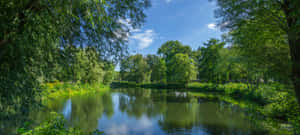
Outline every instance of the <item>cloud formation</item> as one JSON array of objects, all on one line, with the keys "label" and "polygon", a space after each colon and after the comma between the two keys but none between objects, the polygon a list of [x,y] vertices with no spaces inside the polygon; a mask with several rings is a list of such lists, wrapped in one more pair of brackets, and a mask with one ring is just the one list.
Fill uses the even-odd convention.
[{"label": "cloud formation", "polygon": [[131,40],[137,43],[138,45],[138,49],[143,49],[149,47],[153,41],[156,34],[155,33],[152,29],[148,29],[144,31],[140,30],[142,29],[137,29],[132,27],[131,22],[129,19],[119,19],[118,21],[122,24],[123,24],[125,31],[115,31],[114,33],[117,38],[122,38],[123,40],[127,40],[127,41]]},{"label": "cloud formation", "polygon": [[131,38],[135,40],[137,40],[138,44],[138,48],[141,49],[143,49],[149,47],[152,43],[154,39],[155,35],[155,32],[153,30],[149,29],[146,30],[142,32],[138,32],[132,35]]},{"label": "cloud formation", "polygon": [[211,23],[207,25],[208,28],[214,30],[218,29],[217,28],[217,25],[215,23]]},{"label": "cloud formation", "polygon": [[123,28],[122,30],[118,30],[113,32],[116,37],[123,40],[128,41],[130,37],[131,33],[138,32],[142,31],[141,30],[141,29],[134,28],[131,23],[130,19],[120,19],[117,21],[123,25],[122,28]]}]

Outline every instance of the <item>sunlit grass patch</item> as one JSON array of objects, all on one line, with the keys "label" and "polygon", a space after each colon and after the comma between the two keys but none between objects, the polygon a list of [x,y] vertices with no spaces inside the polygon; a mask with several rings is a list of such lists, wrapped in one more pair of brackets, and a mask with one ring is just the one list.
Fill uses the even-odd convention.
[{"label": "sunlit grass patch", "polygon": [[42,95],[44,99],[47,98],[55,98],[63,96],[68,97],[70,97],[76,95],[84,94],[95,93],[99,92],[104,93],[108,91],[109,91],[109,87],[105,85],[101,84],[91,84],[73,83],[68,83],[56,82],[54,83],[49,83],[43,84],[43,90],[44,88]]}]

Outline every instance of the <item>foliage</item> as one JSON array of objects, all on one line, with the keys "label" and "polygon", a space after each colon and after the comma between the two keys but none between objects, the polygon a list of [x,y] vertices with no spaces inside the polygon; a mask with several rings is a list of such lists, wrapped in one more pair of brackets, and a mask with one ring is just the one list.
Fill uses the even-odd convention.
[{"label": "foliage", "polygon": [[[170,70],[173,69],[174,69],[173,65],[170,63],[174,56],[179,53],[183,54],[187,54],[190,57],[192,55],[192,51],[190,47],[191,46],[186,46],[181,43],[182,42],[176,41],[168,41],[161,45],[161,46],[158,50],[157,54],[162,56],[165,61],[167,69],[166,76],[167,74],[167,82],[174,72]],[[185,72],[184,70],[183,72]],[[173,81],[175,81],[174,79]]]},{"label": "foliage", "polygon": [[[207,95],[210,99],[217,99],[232,103],[237,104],[242,107],[246,107],[251,113],[258,113],[258,117],[263,116],[265,120],[275,124],[273,127],[279,126],[278,123],[288,123],[292,125],[292,129],[295,134],[299,133],[299,127],[300,109],[298,105],[295,97],[290,93],[285,91],[291,91],[291,88],[285,88],[283,84],[277,85],[279,84],[260,85],[260,87],[253,91],[248,88],[247,84],[239,83],[228,83],[224,85],[220,84],[217,85],[212,83],[189,83],[186,88],[193,91],[193,95],[197,95],[200,92],[215,92],[210,95],[206,93],[203,95]],[[232,99],[225,98],[227,97],[232,98]],[[282,89],[288,89],[283,91]]]},{"label": "foliage", "polygon": [[163,56],[163,57],[166,61],[167,64],[172,58],[174,56],[178,53],[186,54],[190,55],[192,52],[190,46],[185,46],[180,42],[176,40],[177,41],[168,41],[166,42],[159,48],[157,53]]},{"label": "foliage", "polygon": [[191,80],[196,78],[195,68],[193,59],[190,59],[188,55],[186,54],[177,53],[174,57],[173,56],[169,63],[168,71],[169,75],[167,81],[170,82],[177,82],[186,83],[190,81]]},{"label": "foliage", "polygon": [[198,66],[199,76],[198,76],[200,80],[205,81],[210,81],[217,82],[219,79],[219,74],[217,70],[216,72],[216,66],[217,66],[219,61],[218,60],[220,57],[220,52],[223,47],[224,47],[225,43],[220,41],[216,39],[211,39],[206,43],[203,44],[206,46],[198,49],[201,51],[201,56],[199,60],[196,62],[199,62]]},{"label": "foliage", "polygon": [[141,54],[139,54],[130,56],[126,59],[125,59],[121,62],[120,71],[120,75],[123,81],[124,80],[129,81],[133,81],[137,83],[144,82],[146,82],[150,80],[150,74],[149,67],[146,61]]},{"label": "foliage", "polygon": [[147,55],[146,59],[147,63],[148,64],[151,71],[151,82],[160,82],[165,83],[166,81],[167,76],[166,75],[167,68],[165,62],[166,61],[158,56],[154,55]]},{"label": "foliage", "polygon": [[114,79],[116,75],[114,74],[116,74],[114,70],[115,69],[113,65],[114,64],[106,64],[106,68],[105,69],[106,71],[103,78],[103,84],[107,84],[106,85],[111,83]]},{"label": "foliage", "polygon": [[[216,17],[219,18],[220,26],[228,30],[231,35],[233,43],[243,47],[246,51],[245,56],[251,54],[253,59],[258,63],[259,63],[259,59],[256,58],[255,54],[263,61],[256,65],[270,70],[261,72],[275,79],[280,81],[284,80],[291,74],[289,78],[293,82],[295,94],[300,106],[300,85],[299,81],[300,75],[299,43],[300,39],[300,25],[299,8],[300,2],[295,0],[250,0],[246,1],[240,0],[229,1],[225,0],[216,0],[219,7],[216,11]],[[268,59],[261,59],[262,57],[267,55],[267,57],[272,56]],[[248,59],[248,63],[252,63],[252,59]],[[264,49],[254,49],[255,51],[251,48],[266,48]],[[291,67],[291,71],[284,69]],[[279,73],[275,75],[274,70]],[[251,67],[256,66],[255,62]]]},{"label": "foliage", "polygon": [[98,59],[116,59],[125,54],[127,47],[127,38],[130,33],[128,29],[140,27],[144,21],[145,15],[143,10],[150,6],[150,1],[146,0],[129,0],[125,1],[113,0],[93,0],[89,1],[75,0],[26,0],[22,1],[14,0],[1,0],[0,5],[1,6],[0,25],[1,30],[0,35],[0,98],[0,121],[8,120],[13,121],[13,125],[1,123],[0,135],[6,127],[15,126],[21,118],[20,116],[26,117],[26,112],[32,107],[39,104],[40,83],[57,80],[63,81],[102,82],[103,73],[103,63]]},{"label": "foliage", "polygon": [[195,83],[190,83],[187,85],[187,89],[191,89],[193,91],[213,92],[220,92],[234,99],[242,100],[247,101],[255,102],[255,104],[264,105],[270,102],[267,97],[271,94],[269,93],[265,94],[266,92],[264,91],[275,91],[274,88],[267,88],[262,85],[258,89],[254,90],[250,89],[247,84],[241,83],[229,83],[223,84],[207,83],[203,83],[193,82]]},{"label": "foliage", "polygon": [[46,83],[42,85],[43,90],[42,95],[43,99],[55,98],[63,96],[69,97],[71,96],[83,94],[88,93],[95,93],[100,91],[103,92],[108,91],[109,89],[107,86],[99,83],[90,84],[86,83],[64,83],[57,82],[53,83]]},{"label": "foliage", "polygon": [[292,95],[286,92],[277,92],[271,96],[268,100],[270,100],[270,104],[266,105],[264,109],[264,114],[270,116],[270,117],[279,119],[285,121],[287,121],[289,117],[296,117],[298,114],[298,118],[300,116],[299,109],[299,108],[295,99]]},{"label": "foliage", "polygon": [[[27,131],[24,129],[19,129],[19,133],[23,135],[80,135],[84,134],[80,129],[72,128],[65,128],[65,120],[63,116],[53,112],[51,115],[50,119],[38,126],[31,130]],[[96,132],[90,133],[91,135],[98,134],[103,134],[103,132],[95,131]]]},{"label": "foliage", "polygon": [[104,74],[105,74],[104,67],[105,62],[101,61],[99,55],[93,47],[89,47],[84,49],[77,48],[74,46],[69,46],[63,50],[62,55],[60,60],[65,64],[60,64],[63,66],[60,66],[61,70],[57,69],[60,73],[56,75],[58,80],[62,80],[66,82],[68,81],[77,82],[87,82],[89,83],[102,82]]},{"label": "foliage", "polygon": [[162,57],[155,55],[148,55],[145,57],[139,54],[133,55],[125,59],[123,59],[120,65],[120,74],[121,80],[126,81],[133,81],[137,83],[146,82],[155,82],[166,83],[164,82],[173,83],[186,83],[191,80],[196,79],[196,72],[195,63],[192,57],[192,52],[190,46],[184,46],[178,41],[168,41],[159,48],[158,53],[164,55]]},{"label": "foliage", "polygon": [[162,89],[184,89],[186,88],[184,83],[159,83],[161,82],[155,83],[139,83],[123,81],[119,81],[121,82],[113,82],[111,85],[112,88],[145,88]]},{"label": "foliage", "polygon": [[[2,8],[1,25],[2,30],[0,35],[6,35],[1,38],[1,47],[6,46],[13,46],[9,43],[20,41],[24,42],[32,40],[33,41],[41,41],[45,43],[58,42],[62,37],[61,43],[64,45],[71,45],[75,44],[80,45],[85,44],[89,46],[96,46],[103,54],[112,53],[122,53],[119,51],[126,48],[124,44],[127,33],[130,27],[119,20],[128,20],[131,25],[136,28],[144,22],[145,15],[143,11],[146,8],[150,6],[150,1],[146,0],[134,0],[124,1],[108,0],[96,1],[98,0],[86,1],[77,0],[69,1],[62,1],[58,0],[48,1],[44,0],[40,1],[35,0],[29,1],[24,1],[20,2],[16,0],[5,0],[0,2]],[[25,41],[20,40],[25,38]]]}]

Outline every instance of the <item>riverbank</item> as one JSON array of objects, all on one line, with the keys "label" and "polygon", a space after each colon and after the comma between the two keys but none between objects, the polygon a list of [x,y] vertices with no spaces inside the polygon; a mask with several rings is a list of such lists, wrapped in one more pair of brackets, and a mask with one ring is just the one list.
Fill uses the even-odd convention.
[{"label": "riverbank", "polygon": [[60,82],[57,82],[53,83],[46,83],[42,85],[43,92],[42,93],[42,97],[43,99],[50,98],[55,98],[63,96],[68,97],[74,96],[76,95],[93,93],[100,92],[105,92],[109,91],[110,87],[106,85],[96,83],[92,84],[74,83],[66,83]]},{"label": "riverbank", "polygon": [[[127,83],[123,82],[118,85],[114,85],[117,83],[112,83],[111,87],[115,88],[116,87],[131,88],[135,87],[140,88],[147,88],[151,87],[155,89],[180,89],[188,92],[191,96],[205,99],[206,98],[211,98],[209,99],[224,101],[231,104],[237,105],[244,109],[249,116],[262,127],[267,129],[276,133],[291,135],[298,132],[299,128],[297,127],[297,123],[299,124],[300,117],[297,114],[297,104],[294,104],[294,99],[292,95],[280,85],[263,85],[256,89],[250,90],[246,84],[237,83],[219,84],[220,85],[209,83],[191,83],[186,85],[172,84],[149,84],[151,83],[143,84]],[[83,84],[61,83],[48,83],[43,85],[44,92],[42,94],[45,99],[54,99],[63,96],[70,97],[83,94],[104,93],[109,91],[109,87],[104,85],[98,84]],[[40,127],[43,125],[54,124],[52,120],[40,125]],[[44,128],[43,130],[48,130],[52,131],[52,128]]]},{"label": "riverbank", "polygon": [[241,100],[245,101],[252,102],[259,105],[266,105],[273,101],[271,101],[270,97],[275,97],[279,95],[288,95],[288,93],[293,92],[291,88],[286,88],[282,85],[278,84],[268,85],[261,85],[257,88],[252,89],[248,87],[250,86],[249,85],[242,83],[233,83],[221,84],[205,83],[201,83],[197,82],[185,84],[179,83],[144,83],[124,82],[113,82],[111,85],[112,88],[141,88],[162,89],[178,89],[187,90],[193,92],[206,92],[204,93],[211,92],[218,93],[222,95],[225,95],[232,98],[237,100]]},{"label": "riverbank", "polygon": [[[42,89],[41,98],[42,102],[44,105],[48,104],[50,100],[54,100],[58,98],[62,98],[71,97],[79,95],[95,94],[98,93],[102,94],[108,92],[109,92],[110,88],[106,85],[96,83],[92,84],[74,83],[53,82],[55,83],[48,83],[42,84]],[[71,128],[73,127],[66,128],[66,121],[62,114],[58,114],[57,112],[51,112],[52,115],[44,122],[37,126],[33,128],[28,122],[24,123],[24,127],[20,128],[17,130],[18,134],[27,135],[33,135],[54,134],[62,134],[79,135],[86,134],[78,128]],[[103,133],[99,131],[95,131],[91,133],[89,133],[90,135],[97,134],[101,134]]]}]

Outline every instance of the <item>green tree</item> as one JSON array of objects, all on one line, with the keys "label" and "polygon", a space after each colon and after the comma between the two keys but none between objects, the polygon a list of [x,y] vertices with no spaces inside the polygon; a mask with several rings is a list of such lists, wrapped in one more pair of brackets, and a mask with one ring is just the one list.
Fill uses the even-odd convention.
[{"label": "green tree", "polygon": [[[226,28],[232,31],[238,30],[242,27],[247,26],[254,24],[263,24],[261,29],[256,30],[261,30],[273,32],[275,31],[275,33],[282,32],[285,40],[289,47],[292,64],[292,72],[291,79],[293,82],[296,95],[300,106],[300,85],[299,81],[300,75],[300,46],[298,45],[300,42],[300,18],[298,5],[300,5],[300,1],[296,0],[246,0],[248,1],[238,0],[231,1],[225,0],[217,0],[217,3],[220,8],[216,11],[216,15],[220,20],[220,25],[224,28]],[[268,37],[264,35],[260,35],[266,39],[268,39]]]},{"label": "green tree", "polygon": [[147,55],[146,59],[148,64],[151,71],[151,79],[150,77],[151,82],[166,82],[166,74],[167,70],[165,62],[165,60],[158,56],[154,55]]},{"label": "green tree", "polygon": [[166,82],[167,77],[166,72],[167,74],[167,69],[166,64],[164,59],[160,58],[161,59],[158,59],[157,63],[154,64],[152,69],[151,76],[151,81],[158,82]]},{"label": "green tree", "polygon": [[199,79],[203,81],[214,82],[220,81],[219,80],[220,74],[216,71],[216,67],[218,63],[218,59],[220,58],[220,52],[223,47],[224,47],[225,43],[213,38],[206,43],[204,43],[204,46],[206,46],[198,49],[202,52],[200,59],[198,60],[199,64],[198,65],[199,75]]},{"label": "green tree", "polygon": [[149,67],[146,61],[141,54],[137,54],[135,55],[129,56],[129,57],[123,60],[122,61],[120,67],[120,72],[122,80],[131,81],[133,81],[137,83],[146,82],[150,81],[150,74]]},{"label": "green tree", "polygon": [[175,55],[179,53],[183,54],[187,54],[188,57],[191,57],[192,55],[192,51],[190,47],[191,46],[186,46],[181,43],[178,41],[168,41],[165,43],[159,48],[157,53],[163,57],[165,61],[167,69],[167,79],[169,82],[169,78],[173,75],[174,72],[170,69],[172,69],[174,68],[171,62],[171,61]]},{"label": "green tree", "polygon": [[178,53],[181,53],[191,55],[192,52],[190,46],[184,46],[183,44],[176,40],[177,41],[168,41],[161,46],[158,50],[158,54],[163,56],[163,57],[166,61],[167,64],[172,58],[174,56]]},{"label": "green tree", "polygon": [[107,62],[105,62],[100,59],[100,55],[96,50],[94,47],[88,47],[83,49],[81,48],[77,48],[74,46],[67,46],[63,51],[62,55],[60,59],[65,64],[61,64],[62,69],[57,76],[62,76],[57,78],[62,81],[82,82],[93,83],[98,82],[102,82],[105,72],[106,72],[104,68]]},{"label": "green tree", "polygon": [[104,67],[105,73],[103,79],[103,84],[107,84],[111,83],[114,79],[116,75],[115,70],[114,72],[115,66],[111,63],[107,63],[107,65],[106,63]]},{"label": "green tree", "polygon": [[[26,0],[22,1],[14,0],[2,0],[0,3],[1,10],[0,21],[0,86],[0,121],[6,125],[0,128],[12,126],[8,123],[2,121],[14,118],[10,116],[21,116],[27,113],[29,108],[39,103],[38,96],[41,90],[40,85],[41,82],[54,80],[53,76],[63,77],[58,75],[62,70],[60,64],[65,64],[59,60],[60,56],[60,51],[62,51],[68,46],[73,45],[77,47],[85,48],[88,46],[94,46],[98,53],[104,58],[111,58],[110,56],[117,58],[123,55],[127,47],[126,42],[130,27],[139,28],[144,21],[145,15],[143,10],[151,5],[149,0],[128,0],[124,1],[114,0],[92,0],[88,1],[76,0]],[[82,72],[90,69],[85,64],[75,67],[80,68],[80,74],[76,74],[82,81],[95,76],[91,73],[98,73],[101,68],[93,68],[91,72]],[[85,51],[79,55],[87,55]],[[83,78],[81,73],[85,73],[85,78]],[[128,25],[122,20],[127,20]],[[20,117],[13,120],[20,120]]]},{"label": "green tree", "polygon": [[188,55],[189,54],[185,54],[179,53],[172,57],[172,59],[170,61],[168,69],[170,74],[167,78],[167,81],[170,82],[177,82],[186,83],[190,81],[191,80],[196,78],[196,70],[195,68],[193,59],[190,59]]}]

